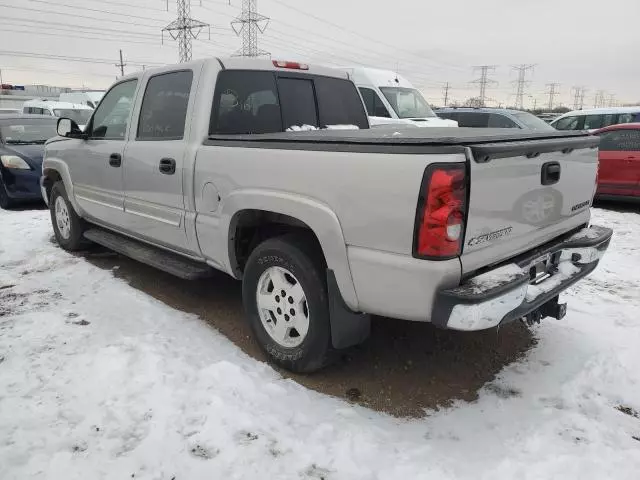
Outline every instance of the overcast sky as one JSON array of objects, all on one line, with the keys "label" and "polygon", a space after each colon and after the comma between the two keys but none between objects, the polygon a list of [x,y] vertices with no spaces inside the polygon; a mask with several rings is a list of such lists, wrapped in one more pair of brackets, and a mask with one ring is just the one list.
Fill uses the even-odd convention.
[{"label": "overcast sky", "polygon": [[[354,0],[258,0],[259,12],[272,18],[265,34],[260,36],[259,45],[277,58],[336,65],[363,64],[383,68],[396,69],[424,92],[431,103],[442,104],[442,84],[451,83],[450,98],[461,101],[477,94],[477,87],[469,83],[479,75],[471,70],[474,65],[497,65],[490,77],[499,83],[488,90],[488,96],[503,104],[512,104],[516,74],[510,67],[514,64],[536,64],[535,70],[528,72],[525,104],[549,102],[545,92],[547,83],[560,82],[560,95],[555,101],[572,105],[571,87],[587,87],[586,104],[592,106],[595,92],[602,89],[622,102],[640,101],[640,48],[638,44],[640,0],[609,0],[605,2],[590,0],[398,0],[388,1]],[[127,72],[179,60],[176,43],[165,34],[161,45],[161,29],[176,17],[175,1],[169,0],[169,12],[164,0],[0,0],[0,66],[4,83],[35,83],[77,87],[106,88],[117,76],[118,49],[123,49]],[[211,41],[206,29],[193,44],[193,58],[230,55],[241,46],[228,23],[240,12],[241,0],[192,0],[192,17],[211,24]]]}]

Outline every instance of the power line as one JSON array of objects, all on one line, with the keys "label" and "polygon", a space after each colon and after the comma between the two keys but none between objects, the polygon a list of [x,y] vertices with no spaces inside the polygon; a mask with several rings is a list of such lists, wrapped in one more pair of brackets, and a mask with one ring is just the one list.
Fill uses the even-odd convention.
[{"label": "power line", "polygon": [[560,84],[553,82],[555,83],[551,83],[545,84],[548,88],[547,92],[545,93],[549,95],[548,106],[548,110],[553,110],[554,101],[556,96],[558,96],[560,92],[559,91]]},{"label": "power line", "polygon": [[[113,59],[108,59],[90,58],[59,55],[19,51],[12,51],[0,50],[0,55],[5,56],[20,56],[28,58],[37,58],[53,60],[60,60],[74,62],[84,63],[103,64],[112,65]],[[157,66],[166,65],[164,63],[145,61],[137,61],[131,63],[139,66],[143,65],[152,65]]]},{"label": "power line", "polygon": [[487,86],[492,85],[497,85],[497,82],[488,78],[489,71],[495,71],[497,66],[493,65],[482,65],[480,66],[474,66],[473,69],[475,71],[480,71],[480,78],[476,79],[470,83],[479,84],[480,89],[478,98],[480,106],[485,106],[486,92]]},{"label": "power line", "polygon": [[163,28],[161,32],[167,31],[174,40],[178,40],[179,54],[179,62],[189,62],[192,58],[192,39],[196,39],[204,27],[209,28],[209,40],[210,38],[210,25],[192,18],[190,14],[191,6],[191,0],[177,0],[177,8],[178,18]]},{"label": "power line", "polygon": [[230,23],[237,36],[241,37],[242,41],[242,46],[234,55],[239,56],[256,57],[270,54],[265,51],[258,48],[258,33],[264,33],[270,21],[269,17],[259,14],[257,10],[257,0],[242,0],[242,10],[239,16],[235,18],[236,19]]},{"label": "power line", "polygon": [[526,72],[529,70],[533,70],[535,66],[534,64],[521,64],[512,66],[512,68],[518,72],[518,79],[514,82],[516,85],[516,91],[515,106],[520,109],[523,109],[524,88],[527,83],[526,80]]}]

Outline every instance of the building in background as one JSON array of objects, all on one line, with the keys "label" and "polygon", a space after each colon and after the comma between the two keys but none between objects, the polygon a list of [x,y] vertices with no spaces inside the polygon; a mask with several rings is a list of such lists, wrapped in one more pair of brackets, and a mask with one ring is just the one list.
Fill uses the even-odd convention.
[{"label": "building in background", "polygon": [[61,93],[67,93],[73,90],[68,87],[61,87],[46,85],[15,85],[6,83],[0,85],[0,108],[13,108],[21,110],[24,102],[38,98],[50,100],[58,100]]}]

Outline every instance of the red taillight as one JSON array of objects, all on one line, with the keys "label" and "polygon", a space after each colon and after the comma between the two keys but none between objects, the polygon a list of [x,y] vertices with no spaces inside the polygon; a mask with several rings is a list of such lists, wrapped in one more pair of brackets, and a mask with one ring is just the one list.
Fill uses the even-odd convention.
[{"label": "red taillight", "polygon": [[443,259],[458,256],[461,252],[463,237],[467,195],[466,188],[466,164],[439,164],[431,165],[425,173],[418,206],[414,244],[414,256]]},{"label": "red taillight", "polygon": [[296,62],[285,61],[273,60],[272,62],[275,67],[282,68],[302,70],[308,70],[309,66],[305,64],[303,64]]}]

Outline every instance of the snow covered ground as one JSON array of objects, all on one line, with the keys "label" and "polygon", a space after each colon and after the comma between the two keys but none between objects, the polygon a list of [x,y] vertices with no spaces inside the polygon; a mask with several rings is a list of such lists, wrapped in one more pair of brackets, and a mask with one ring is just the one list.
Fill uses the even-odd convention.
[{"label": "snow covered ground", "polygon": [[594,210],[594,221],[617,230],[612,245],[597,271],[566,294],[570,310],[564,321],[546,320],[537,330],[538,344],[524,359],[503,369],[497,380],[483,389],[476,403],[460,403],[415,421],[398,419],[313,392],[279,376],[272,368],[249,357],[200,319],[167,307],[79,257],[65,253],[52,243],[47,211],[0,212],[0,480],[27,479],[266,479],[287,478],[364,479],[640,479],[640,407],[640,214]]}]

